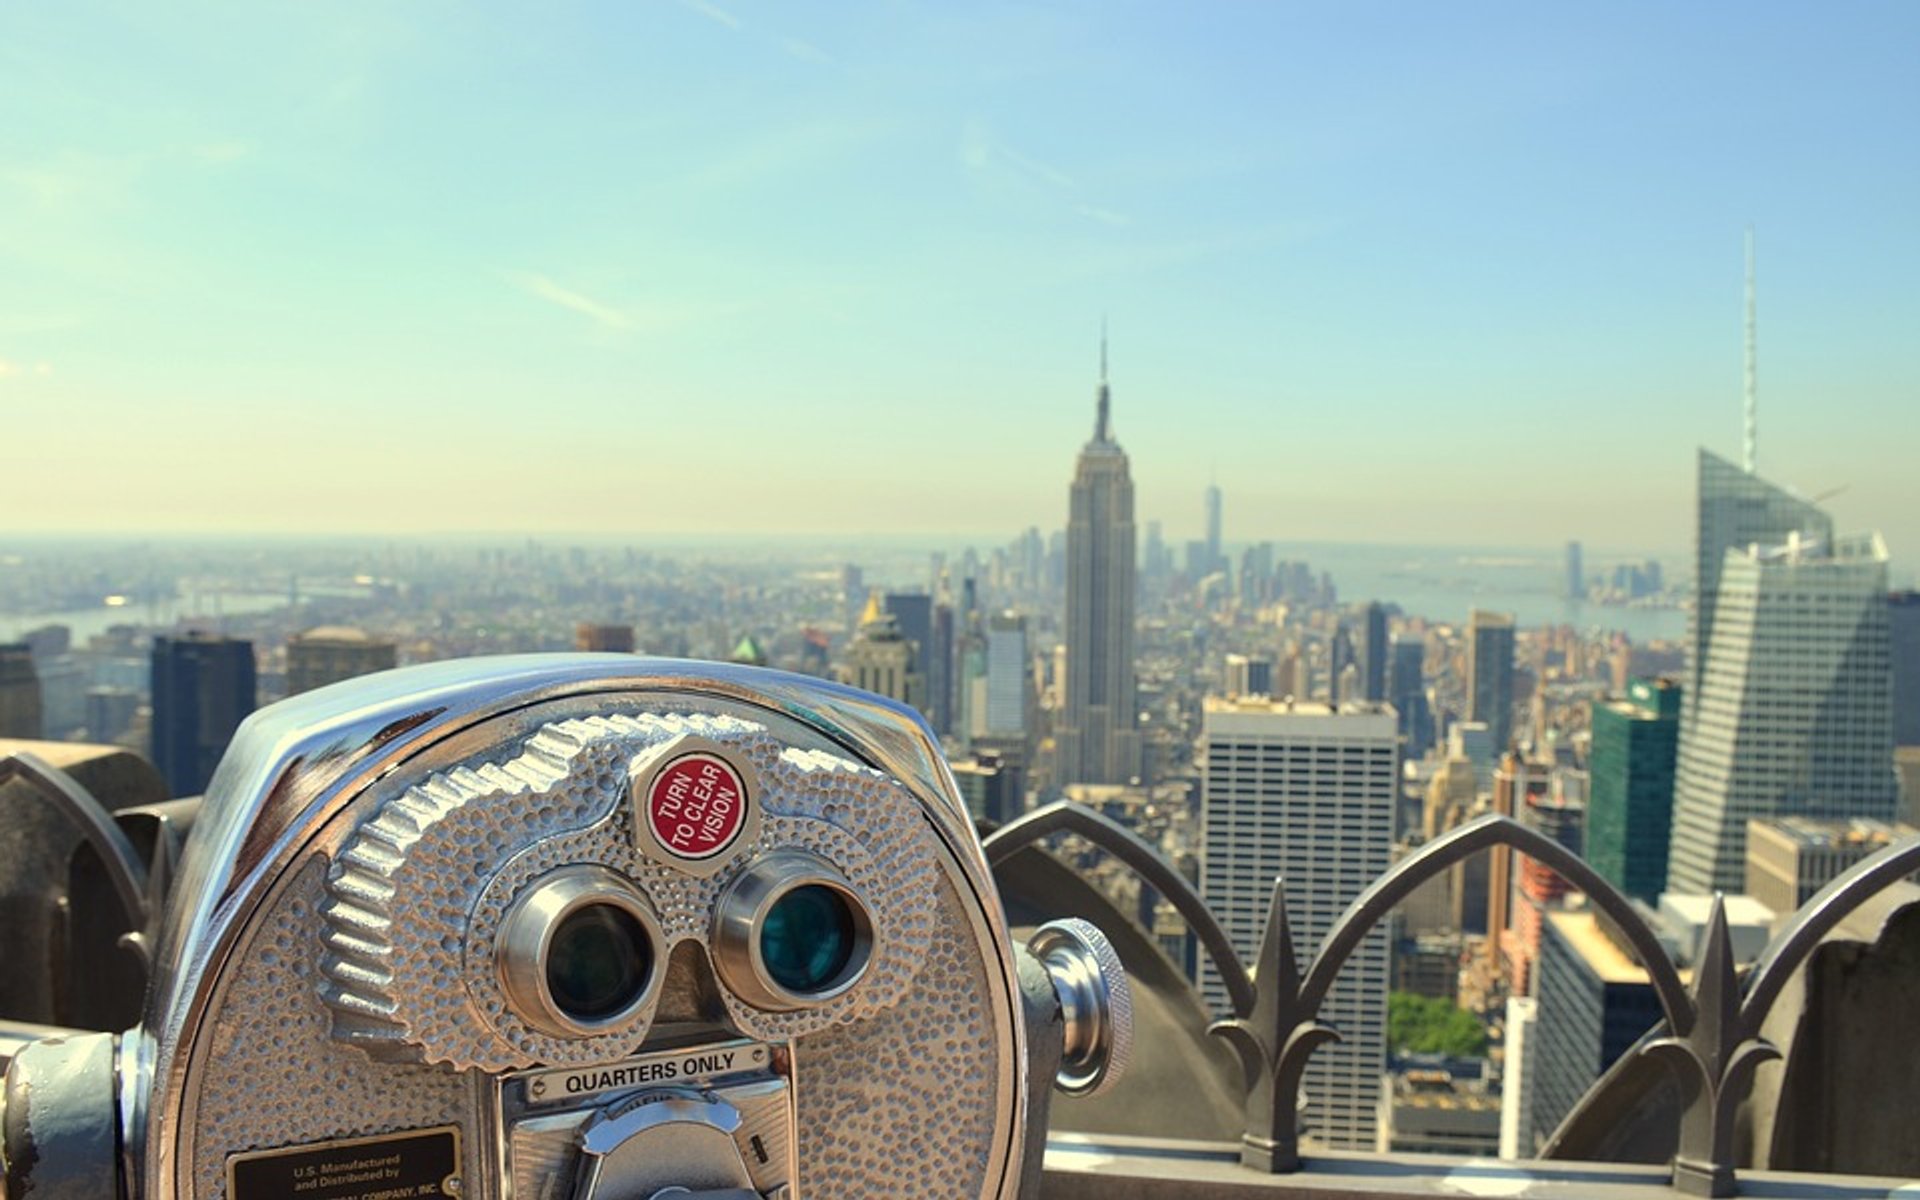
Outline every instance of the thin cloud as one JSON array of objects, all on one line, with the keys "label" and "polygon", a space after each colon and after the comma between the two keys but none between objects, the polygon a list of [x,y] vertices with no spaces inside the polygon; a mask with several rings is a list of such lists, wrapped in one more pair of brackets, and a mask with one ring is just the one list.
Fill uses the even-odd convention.
[{"label": "thin cloud", "polygon": [[1044,184],[1055,189],[1065,190],[1073,188],[1073,180],[1064,172],[1040,160],[1024,155],[996,137],[981,123],[969,122],[963,133],[961,148],[961,161],[971,171],[998,171],[1016,176],[1027,182]]},{"label": "thin cloud", "polygon": [[43,377],[52,375],[54,371],[53,365],[45,361],[34,362],[30,367],[26,364],[0,358],[0,379],[17,376],[33,375]]},{"label": "thin cloud", "polygon": [[509,273],[509,278],[524,290],[536,297],[589,318],[604,327],[623,331],[633,329],[635,324],[632,318],[623,311],[568,288],[543,275],[527,272]]},{"label": "thin cloud", "polygon": [[737,31],[743,28],[743,22],[731,12],[703,0],[678,0],[682,7],[699,14],[730,29]]},{"label": "thin cloud", "polygon": [[[812,43],[800,38],[784,35],[763,25],[758,28],[763,40],[770,40],[783,54],[801,61],[818,64],[829,65],[835,62],[831,55]],[[706,0],[677,0],[680,6],[736,33],[747,32],[747,23],[734,13]]]},{"label": "thin cloud", "polygon": [[832,64],[836,61],[828,53],[811,43],[799,38],[784,37],[779,40],[782,50],[790,56],[803,61],[824,64]]},{"label": "thin cloud", "polygon": [[1099,223],[1112,227],[1124,227],[1131,224],[1131,218],[1121,213],[1108,209],[1081,203],[1076,210],[1079,214]]}]

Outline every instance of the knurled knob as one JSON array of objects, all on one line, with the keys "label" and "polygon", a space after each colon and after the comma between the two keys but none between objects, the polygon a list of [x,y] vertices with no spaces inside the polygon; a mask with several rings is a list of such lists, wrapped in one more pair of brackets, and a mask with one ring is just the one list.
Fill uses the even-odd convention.
[{"label": "knurled knob", "polygon": [[1060,1090],[1072,1096],[1092,1096],[1109,1089],[1124,1075],[1132,1054],[1133,1022],[1130,986],[1124,969],[1108,938],[1093,924],[1080,918],[1068,918],[1043,924],[1028,942],[1028,951],[1047,968],[1062,1009],[1064,1028],[1063,1058],[1055,1082]]}]

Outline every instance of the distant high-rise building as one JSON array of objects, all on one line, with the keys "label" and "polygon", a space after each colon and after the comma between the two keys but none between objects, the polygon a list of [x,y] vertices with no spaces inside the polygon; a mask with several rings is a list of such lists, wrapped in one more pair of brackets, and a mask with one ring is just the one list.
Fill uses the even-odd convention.
[{"label": "distant high-rise building", "polygon": [[[1423,809],[1422,836],[1426,842],[1442,836],[1478,814],[1476,780],[1472,764],[1465,757],[1453,756],[1442,762],[1430,782]],[[1443,879],[1450,928],[1463,934],[1484,935],[1488,928],[1489,854],[1476,854],[1454,865]]]},{"label": "distant high-rise building", "polygon": [[[1510,988],[1517,993],[1528,993],[1532,966],[1538,957],[1544,915],[1562,906],[1572,887],[1555,869],[1525,854],[1517,855],[1517,869],[1513,892],[1514,901],[1511,928],[1501,940],[1508,960]],[[1526,772],[1524,780],[1515,778],[1516,791],[1521,794],[1517,812],[1521,822],[1578,856],[1584,856],[1585,799],[1553,784],[1548,764],[1526,764],[1510,754],[1509,769]],[[1497,776],[1496,797],[1502,788]]]},{"label": "distant high-rise building", "polygon": [[935,715],[931,684],[934,679],[933,654],[933,597],[923,593],[888,593],[883,600],[884,607],[895,620],[900,633],[914,648],[915,671],[922,681],[921,697],[915,704],[931,721]]},{"label": "distant high-rise building", "polygon": [[994,615],[989,621],[986,636],[986,695],[983,726],[975,734],[987,737],[1024,737],[1028,731],[1028,711],[1031,682],[1026,618],[1016,613],[1007,612]]},{"label": "distant high-rise building", "polygon": [[1804,542],[1831,542],[1833,535],[1832,521],[1822,509],[1701,448],[1698,452],[1696,546],[1696,597],[1692,620],[1692,686],[1686,693],[1683,708],[1683,728],[1691,723],[1690,708],[1702,698],[1702,675],[1717,613],[1721,574],[1729,550],[1742,550],[1752,545],[1781,546],[1797,533]]},{"label": "distant high-rise building", "polygon": [[1537,1002],[1533,997],[1509,996],[1506,1002],[1499,1157],[1508,1159],[1532,1157],[1537,1151],[1532,1129],[1532,1072],[1536,1057]]},{"label": "distant high-rise building", "polygon": [[[376,639],[361,630],[336,625],[313,629],[289,639],[287,647],[287,693],[294,695],[333,683],[395,667],[396,648],[393,642]],[[631,629],[625,626],[631,649]]]},{"label": "distant high-rise building", "polygon": [[1585,598],[1587,591],[1581,543],[1577,541],[1568,541],[1566,548],[1566,570],[1565,593],[1567,599],[1577,601]]},{"label": "distant high-rise building", "polygon": [[916,668],[916,648],[902,633],[893,615],[884,610],[877,590],[870,597],[859,624],[858,632],[846,652],[844,680],[857,687],[917,708],[921,703],[923,682]]},{"label": "distant high-rise building", "polygon": [[[955,613],[951,604],[944,601],[935,605],[932,616],[932,643],[927,680],[932,722],[937,733],[954,733],[954,674],[956,635]],[[1038,534],[1029,529],[1033,543],[1038,543]]]},{"label": "distant high-rise building", "polygon": [[1224,664],[1223,693],[1229,697],[1273,696],[1273,661],[1267,657],[1228,654]]},{"label": "distant high-rise building", "polygon": [[1668,887],[1686,893],[1737,892],[1744,880],[1746,823],[1754,817],[1799,816],[1893,820],[1899,799],[1893,764],[1891,673],[1889,657],[1886,548],[1877,536],[1811,543],[1790,532],[1786,545],[1728,550],[1717,574],[1712,610],[1703,620],[1712,640],[1699,649],[1701,696],[1686,698],[1678,752]]},{"label": "distant high-rise building", "polygon": [[1624,698],[1594,702],[1591,707],[1591,783],[1587,815],[1586,856],[1594,869],[1625,893],[1653,904],[1666,887],[1682,687],[1677,679],[1634,680],[1630,683]]},{"label": "distant high-rise building", "polygon": [[857,627],[858,619],[869,598],[862,568],[856,564],[843,564],[841,571],[841,587],[843,607],[849,627]]},{"label": "distant high-rise building", "polygon": [[1208,573],[1226,570],[1227,566],[1222,546],[1222,511],[1223,501],[1221,489],[1216,484],[1209,484],[1205,495],[1206,543],[1208,566]]},{"label": "distant high-rise building", "polygon": [[34,663],[30,646],[25,643],[0,643],[0,737],[38,739],[43,736],[43,703],[41,685]]},{"label": "distant high-rise building", "polygon": [[1018,768],[991,751],[981,751],[972,757],[953,762],[950,766],[962,797],[974,819],[989,821],[996,825],[1005,824],[1021,815],[1020,774]]},{"label": "distant high-rise building", "polygon": [[1607,933],[1594,913],[1587,911],[1555,911],[1546,916],[1535,983],[1535,1018],[1526,1033],[1525,1059],[1532,1094],[1530,1112],[1521,1120],[1532,1139],[1517,1146],[1520,1156],[1533,1157],[1597,1079],[1664,1015],[1647,973]]},{"label": "distant high-rise building", "polygon": [[1134,500],[1127,456],[1112,436],[1104,341],[1094,437],[1081,450],[1070,492],[1065,619],[1066,670],[1064,706],[1056,726],[1056,782],[1126,783],[1138,776],[1141,766],[1134,656],[1135,552]]},{"label": "distant high-rise building", "polygon": [[[1534,1156],[1603,1073],[1664,1016],[1647,972],[1634,959],[1615,929],[1592,910],[1565,909],[1547,914],[1535,977],[1536,1018],[1526,1034],[1529,1083],[1533,1093],[1529,1120],[1533,1141],[1518,1147],[1521,1156]],[[1711,897],[1667,895],[1660,903],[1656,929],[1666,943],[1679,948],[1678,966],[1689,967],[1711,909]],[[1724,912],[1735,965],[1749,963],[1764,949],[1773,912],[1749,896],[1727,895]]]},{"label": "distant high-rise building", "polygon": [[1496,755],[1504,752],[1510,745],[1514,699],[1515,622],[1512,615],[1475,609],[1469,615],[1468,718],[1487,725]]},{"label": "distant high-rise building", "polygon": [[86,724],[88,741],[110,743],[123,736],[133,727],[140,704],[140,693],[130,688],[100,686],[89,689],[86,695]]},{"label": "distant high-rise building", "polygon": [[574,647],[578,652],[634,653],[636,645],[634,627],[629,624],[603,624],[583,622],[576,625]]},{"label": "distant high-rise building", "polygon": [[1416,635],[1402,634],[1392,638],[1388,698],[1397,713],[1401,735],[1405,739],[1406,753],[1410,759],[1422,757],[1435,741],[1432,712],[1427,700],[1424,673],[1424,641]]},{"label": "distant high-rise building", "polygon": [[1888,598],[1890,654],[1893,680],[1893,701],[1894,745],[1905,747],[1920,746],[1920,591],[1905,590],[1892,593]]},{"label": "distant high-rise building", "polygon": [[256,669],[252,642],[197,633],[155,637],[151,651],[152,758],[175,798],[202,794],[239,723],[257,706]]},{"label": "distant high-rise building", "polygon": [[1360,652],[1363,669],[1363,698],[1369,702],[1377,703],[1388,699],[1389,650],[1388,621],[1385,607],[1377,602],[1369,602],[1362,613],[1362,641]]},{"label": "distant high-rise building", "polygon": [[[1385,706],[1353,704],[1337,710],[1316,704],[1209,698],[1204,703],[1202,737],[1206,763],[1203,790],[1204,836],[1200,891],[1245,960],[1256,959],[1275,878],[1283,878],[1296,954],[1304,964],[1351,900],[1391,864],[1397,791],[1397,722]],[[1370,933],[1339,974],[1319,1016],[1340,1029],[1342,1041],[1316,1050],[1305,1071],[1304,1128],[1307,1135],[1330,1148],[1371,1149],[1375,1144],[1386,1044],[1386,997],[1389,979],[1389,934],[1384,922]],[[1216,1013],[1225,1009],[1225,992],[1209,964],[1200,976],[1203,998]]]},{"label": "distant high-rise building", "polygon": [[1749,822],[1744,883],[1746,893],[1775,912],[1783,914],[1798,910],[1832,879],[1867,856],[1916,831],[1908,825],[1867,820],[1818,820],[1802,817],[1776,818]]}]

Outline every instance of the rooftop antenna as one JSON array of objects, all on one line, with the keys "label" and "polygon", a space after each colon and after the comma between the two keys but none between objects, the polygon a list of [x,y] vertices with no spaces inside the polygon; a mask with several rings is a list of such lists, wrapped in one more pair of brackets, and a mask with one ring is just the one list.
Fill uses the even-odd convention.
[{"label": "rooftop antenna", "polygon": [[1110,400],[1108,384],[1107,321],[1103,313],[1101,329],[1100,358],[1100,380],[1097,397],[1098,402],[1095,438],[1096,442],[1106,442],[1110,440]]},{"label": "rooftop antenna", "polygon": [[1756,330],[1756,321],[1754,233],[1751,224],[1746,231],[1745,248],[1744,396],[1744,424],[1743,457],[1745,471],[1752,475],[1757,468]]}]

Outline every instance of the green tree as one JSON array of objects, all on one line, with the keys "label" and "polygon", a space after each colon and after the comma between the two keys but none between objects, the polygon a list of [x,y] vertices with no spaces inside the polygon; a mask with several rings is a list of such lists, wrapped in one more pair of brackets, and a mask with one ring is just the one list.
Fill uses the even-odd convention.
[{"label": "green tree", "polygon": [[1392,1053],[1435,1053],[1458,1057],[1478,1057],[1485,1054],[1488,1041],[1487,1032],[1478,1017],[1448,1002],[1406,992],[1391,992],[1389,998],[1389,1042]]}]

